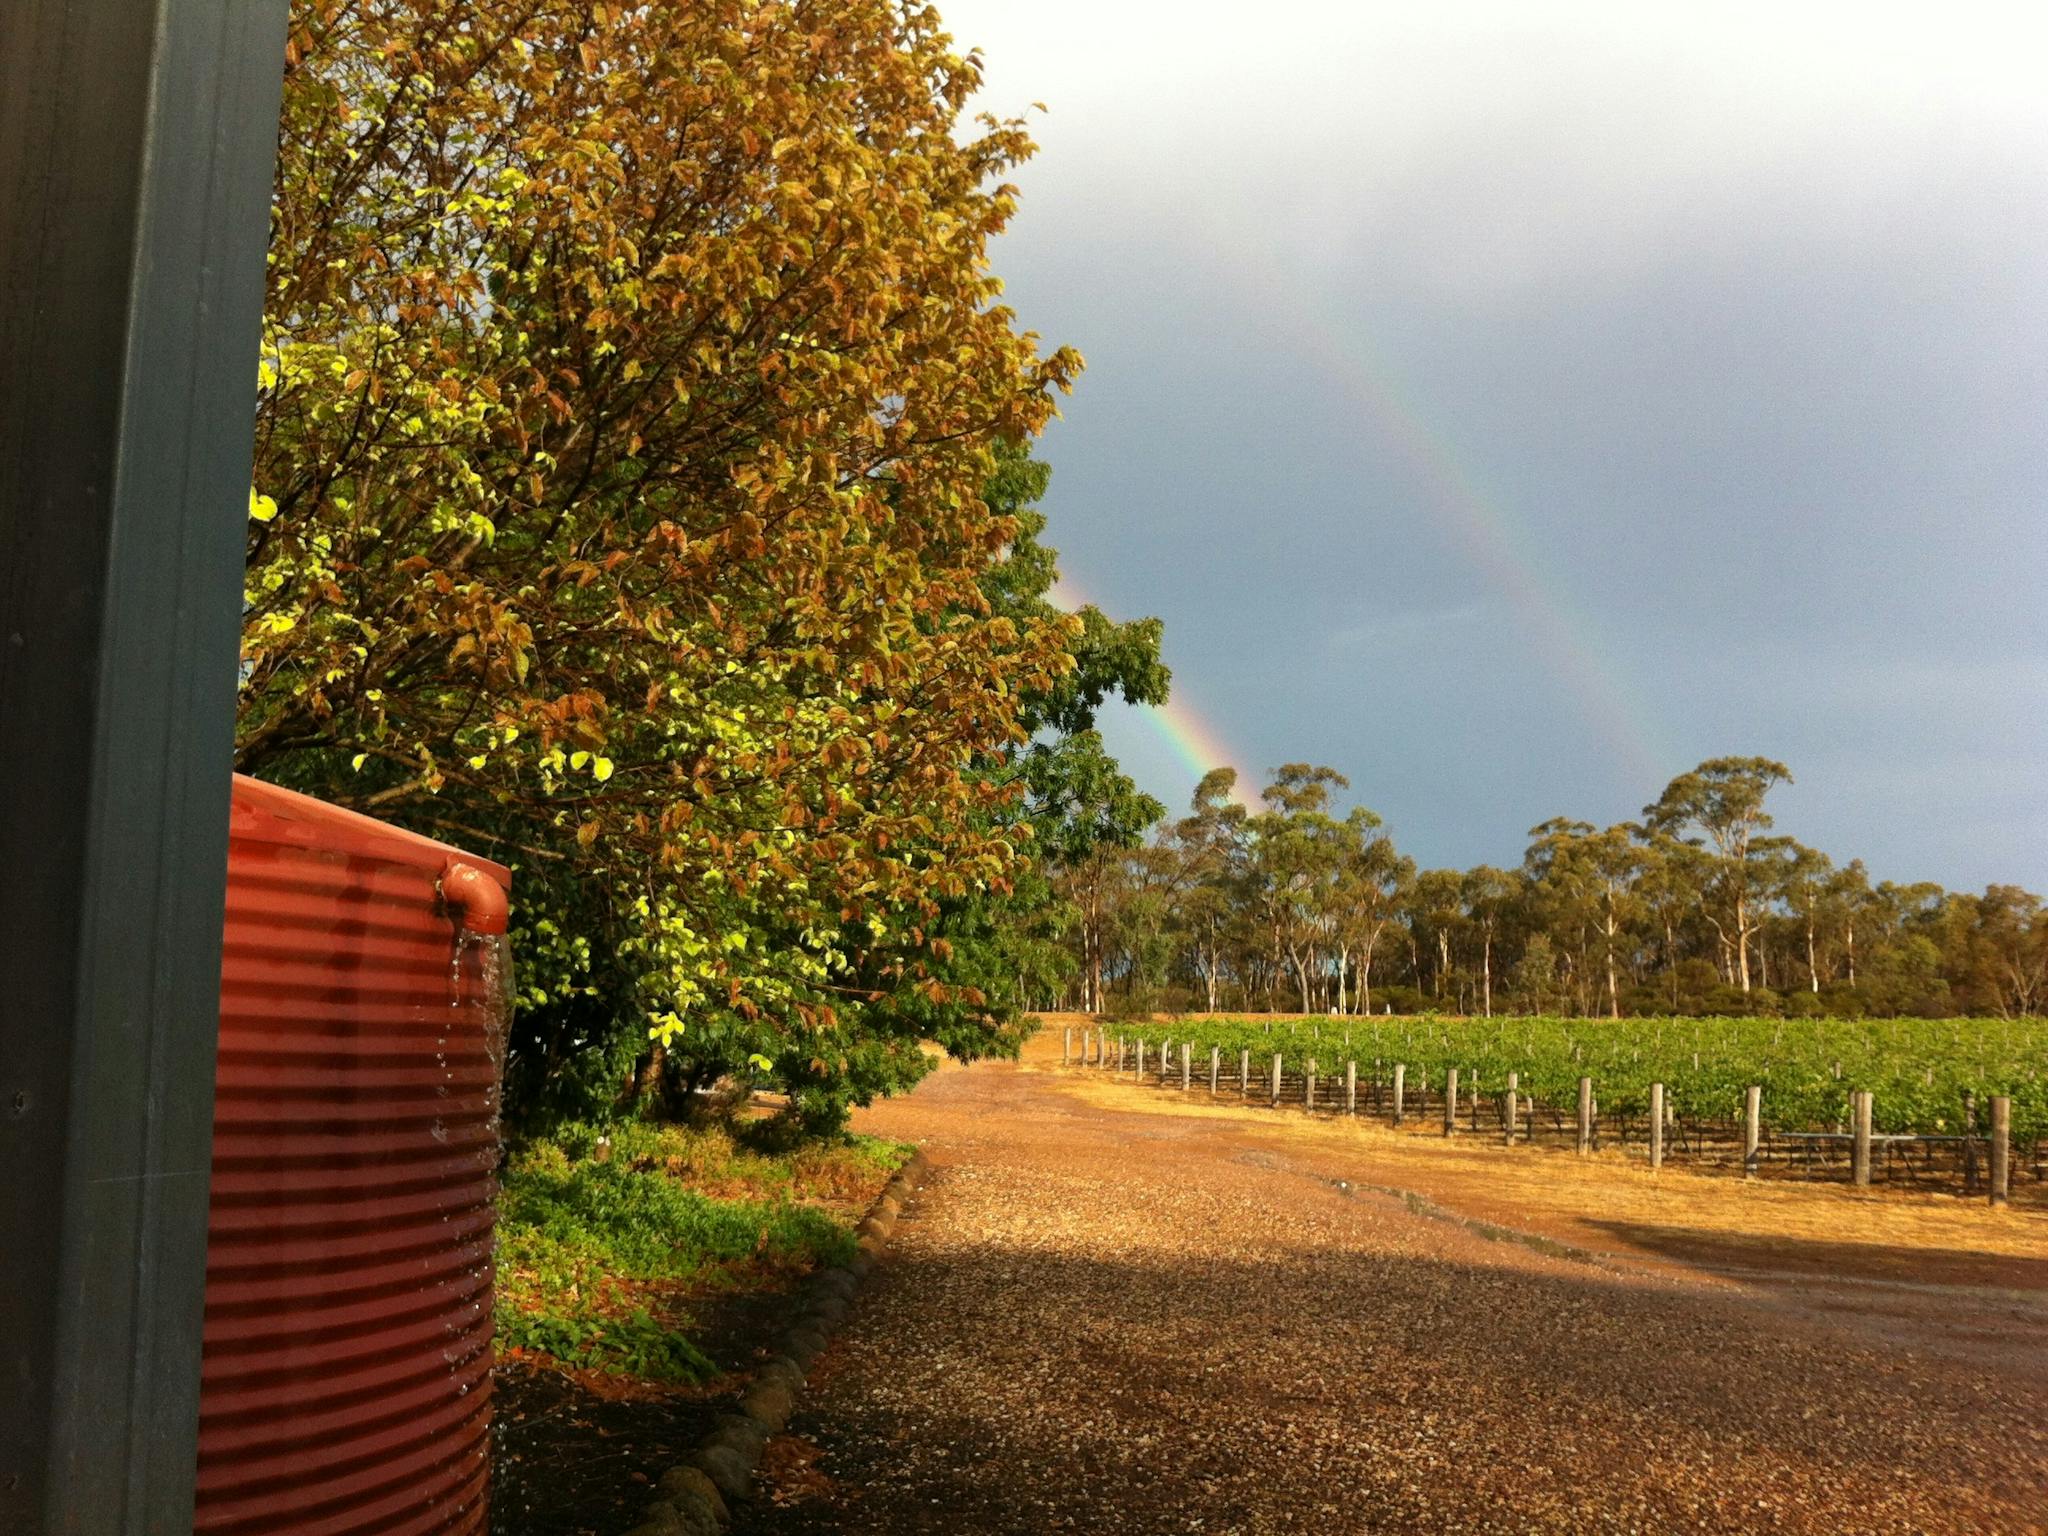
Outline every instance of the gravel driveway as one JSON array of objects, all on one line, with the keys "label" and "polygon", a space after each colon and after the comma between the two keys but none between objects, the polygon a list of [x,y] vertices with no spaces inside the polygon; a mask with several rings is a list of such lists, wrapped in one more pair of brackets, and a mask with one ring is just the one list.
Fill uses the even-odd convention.
[{"label": "gravel driveway", "polygon": [[1362,1189],[1374,1171],[1352,1154],[1264,1136],[1256,1124],[1121,1109],[1056,1073],[991,1064],[939,1072],[915,1094],[867,1112],[861,1128],[924,1143],[932,1171],[844,1331],[814,1367],[804,1408],[770,1448],[759,1496],[738,1512],[742,1536],[806,1533],[1501,1532],[2023,1532],[2048,1530],[2048,1344],[2036,1298],[1958,1288],[1936,1296],[1945,1328],[1916,1327],[1904,1291],[1841,1307],[1803,1286],[1741,1285],[1624,1259],[1587,1263],[1485,1238]]}]

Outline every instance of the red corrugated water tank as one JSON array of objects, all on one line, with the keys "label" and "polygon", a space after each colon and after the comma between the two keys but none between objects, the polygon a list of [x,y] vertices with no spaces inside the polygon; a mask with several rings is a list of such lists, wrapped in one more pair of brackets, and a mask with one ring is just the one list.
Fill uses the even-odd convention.
[{"label": "red corrugated water tank", "polygon": [[233,793],[207,1276],[196,1531],[224,1536],[417,1536],[487,1528],[493,1234],[499,1097],[511,977],[503,943],[509,874],[487,860],[240,776]]}]

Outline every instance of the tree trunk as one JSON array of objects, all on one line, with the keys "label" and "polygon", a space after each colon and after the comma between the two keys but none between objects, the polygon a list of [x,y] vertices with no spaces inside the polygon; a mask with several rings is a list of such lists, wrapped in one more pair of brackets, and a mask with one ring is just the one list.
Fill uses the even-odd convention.
[{"label": "tree trunk", "polygon": [[1615,922],[1611,910],[1607,918],[1606,932],[1605,960],[1607,987],[1610,1004],[1610,1017],[1619,1019],[1618,991],[1614,957]]},{"label": "tree trunk", "polygon": [[1491,1017],[1491,968],[1490,963],[1492,930],[1489,924],[1484,931],[1483,954],[1483,992],[1485,1016]]},{"label": "tree trunk", "polygon": [[1748,906],[1746,894],[1738,893],[1735,908],[1736,930],[1736,959],[1740,990],[1747,995],[1752,990],[1749,963],[1749,952],[1748,941],[1751,930],[1748,919]]}]

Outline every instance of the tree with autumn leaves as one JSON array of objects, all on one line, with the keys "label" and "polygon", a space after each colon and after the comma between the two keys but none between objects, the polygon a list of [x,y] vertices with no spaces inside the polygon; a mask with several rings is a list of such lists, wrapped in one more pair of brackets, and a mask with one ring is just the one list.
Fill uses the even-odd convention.
[{"label": "tree with autumn leaves", "polygon": [[[1034,830],[1022,763],[1048,703],[1068,698],[1093,625],[1004,590],[1025,526],[1020,503],[984,492],[1046,422],[1081,361],[1019,329],[986,254],[1015,207],[1005,176],[1033,151],[1020,121],[962,117],[980,75],[926,6],[894,0],[720,0],[652,8],[553,0],[295,0],[285,86],[249,531],[238,767],[500,858],[517,868],[515,1102],[580,1106],[604,1099],[654,1038],[672,1091],[749,1063],[778,1080],[813,1123],[831,1123],[849,1100],[916,1079],[936,1009],[964,1053],[1000,1042],[1002,1011],[956,969],[944,925],[974,903],[1007,899],[1030,868]],[[1140,665],[1096,677],[1099,687],[1165,688]]]}]

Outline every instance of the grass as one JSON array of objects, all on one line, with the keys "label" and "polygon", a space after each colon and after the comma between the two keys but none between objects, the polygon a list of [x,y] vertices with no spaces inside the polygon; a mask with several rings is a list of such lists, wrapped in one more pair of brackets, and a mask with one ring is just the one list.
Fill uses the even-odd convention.
[{"label": "grass", "polygon": [[547,1357],[568,1366],[669,1383],[701,1381],[717,1368],[691,1337],[697,1323],[690,1304],[712,1294],[769,1285],[853,1254],[852,1228],[875,1193],[910,1151],[904,1144],[859,1137],[776,1152],[750,1147],[735,1129],[625,1124],[608,1130],[574,1124],[514,1147],[505,1166],[499,1207],[496,1326],[501,1347]]}]

